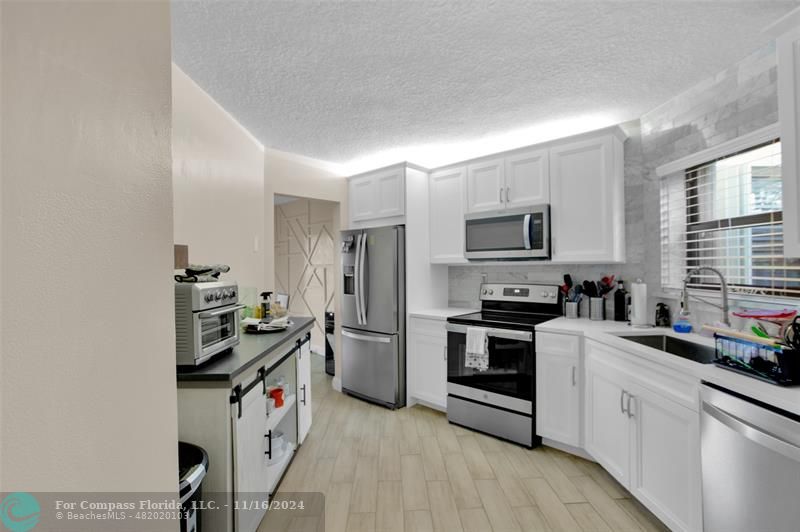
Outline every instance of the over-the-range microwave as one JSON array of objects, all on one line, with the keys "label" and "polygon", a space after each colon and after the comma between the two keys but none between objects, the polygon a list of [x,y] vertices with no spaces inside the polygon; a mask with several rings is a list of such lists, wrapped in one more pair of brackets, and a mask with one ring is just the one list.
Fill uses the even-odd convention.
[{"label": "over-the-range microwave", "polygon": [[503,260],[548,259],[550,255],[550,226],[549,205],[538,205],[531,207],[527,207],[469,214],[465,215],[465,257],[470,260]]}]

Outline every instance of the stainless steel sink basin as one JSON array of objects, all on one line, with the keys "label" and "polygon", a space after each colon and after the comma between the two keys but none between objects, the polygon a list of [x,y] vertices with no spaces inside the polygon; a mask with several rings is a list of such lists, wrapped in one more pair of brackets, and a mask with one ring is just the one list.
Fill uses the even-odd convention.
[{"label": "stainless steel sink basin", "polygon": [[712,363],[716,357],[714,347],[687,341],[667,335],[635,335],[631,336],[619,336],[620,338],[656,349],[672,355],[704,364],[708,364]]}]

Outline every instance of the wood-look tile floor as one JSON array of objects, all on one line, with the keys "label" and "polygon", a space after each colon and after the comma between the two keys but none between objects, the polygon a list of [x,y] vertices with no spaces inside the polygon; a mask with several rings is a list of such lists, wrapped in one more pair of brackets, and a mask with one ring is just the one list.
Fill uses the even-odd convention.
[{"label": "wood-look tile floor", "polygon": [[[391,411],[341,394],[331,389],[331,378],[324,373],[322,357],[312,358],[313,426],[280,486],[279,493],[321,492],[325,495],[324,526],[325,532],[352,531],[454,531],[496,532],[519,531],[662,531],[667,529],[598,465],[545,446],[530,450],[449,424],[444,414],[421,406]],[[269,512],[258,532],[322,530],[322,516]]]}]

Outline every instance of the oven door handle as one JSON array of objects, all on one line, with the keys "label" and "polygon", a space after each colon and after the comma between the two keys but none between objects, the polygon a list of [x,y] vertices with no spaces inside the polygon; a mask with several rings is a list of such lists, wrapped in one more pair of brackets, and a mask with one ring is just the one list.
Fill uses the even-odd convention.
[{"label": "oven door handle", "polygon": [[[529,342],[532,341],[533,337],[532,333],[528,331],[520,331],[496,328],[488,328],[478,327],[487,331],[487,336],[506,339],[525,341]],[[446,323],[446,331],[461,334],[466,334],[468,328],[466,325]]]},{"label": "oven door handle", "polygon": [[212,311],[198,313],[198,317],[201,319],[206,319],[216,317],[233,311],[237,311],[246,308],[246,305],[240,304],[241,305],[229,306],[217,309]]},{"label": "oven door handle", "polygon": [[523,240],[524,246],[526,250],[530,250],[531,248],[530,226],[531,218],[531,214],[525,214],[523,221]]}]

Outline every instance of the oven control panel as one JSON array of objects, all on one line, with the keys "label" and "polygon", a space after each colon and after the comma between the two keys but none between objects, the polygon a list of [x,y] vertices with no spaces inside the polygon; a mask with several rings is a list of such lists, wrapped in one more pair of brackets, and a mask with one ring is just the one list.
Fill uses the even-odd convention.
[{"label": "oven control panel", "polygon": [[481,285],[479,298],[483,301],[512,301],[526,303],[556,303],[558,300],[559,286],[555,285],[533,284],[523,284],[486,283]]}]

